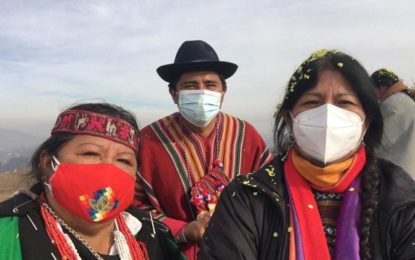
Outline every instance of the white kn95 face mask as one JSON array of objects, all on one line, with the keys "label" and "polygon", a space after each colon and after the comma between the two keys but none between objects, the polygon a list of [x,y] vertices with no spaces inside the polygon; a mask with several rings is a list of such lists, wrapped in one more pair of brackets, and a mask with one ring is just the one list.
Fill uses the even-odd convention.
[{"label": "white kn95 face mask", "polygon": [[[293,120],[293,133],[296,144],[306,155],[325,164],[327,164],[340,159],[354,150],[361,144],[363,136],[363,121],[359,115],[355,113],[330,104],[325,105],[299,113]],[[291,118],[292,116],[290,111]]]}]

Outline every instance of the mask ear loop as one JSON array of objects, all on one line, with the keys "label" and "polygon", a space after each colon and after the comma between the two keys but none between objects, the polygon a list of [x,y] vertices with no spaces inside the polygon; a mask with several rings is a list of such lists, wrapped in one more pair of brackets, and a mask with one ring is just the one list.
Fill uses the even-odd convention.
[{"label": "mask ear loop", "polygon": [[[51,168],[52,168],[55,173],[58,168],[60,164],[59,160],[58,160],[54,154],[53,156],[52,154],[51,159],[50,165],[51,163]],[[47,182],[45,181],[43,182],[44,184],[51,193],[52,194],[53,194],[52,190],[52,186]]]},{"label": "mask ear loop", "polygon": [[[287,128],[285,129],[288,129],[288,134],[286,134],[286,141],[287,139],[286,146],[287,148],[285,154],[281,157],[281,161],[285,161],[287,159],[288,155],[288,149],[293,146],[297,146],[295,140],[293,132],[294,131],[287,126],[289,125],[286,125]],[[292,111],[288,111],[289,114],[293,122],[295,121],[295,119],[291,112]]]},{"label": "mask ear loop", "polygon": [[[360,141],[363,147],[367,146],[366,145],[364,141],[364,138],[367,132],[368,128],[362,133],[361,140],[362,141]],[[363,125],[365,121],[366,120],[363,120]]]},{"label": "mask ear loop", "polygon": [[51,166],[54,171],[56,171],[58,167],[60,164],[59,160],[57,159],[55,155],[52,155],[51,160]]}]

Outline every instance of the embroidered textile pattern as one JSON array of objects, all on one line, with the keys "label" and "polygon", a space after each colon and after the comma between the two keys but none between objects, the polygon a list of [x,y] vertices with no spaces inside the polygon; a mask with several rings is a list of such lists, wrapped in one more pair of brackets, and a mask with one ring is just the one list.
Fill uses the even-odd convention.
[{"label": "embroidered textile pattern", "polygon": [[[215,159],[218,159],[223,165],[222,172],[228,179],[232,179],[240,173],[242,164],[241,160],[243,152],[242,146],[246,132],[244,121],[221,112],[216,117],[218,123],[217,130],[217,141],[211,143],[208,146],[204,139],[198,137],[187,129],[181,127],[181,116],[177,112],[155,122],[150,125],[152,130],[160,141],[171,160],[180,182],[185,196],[185,201],[188,202],[189,211],[195,218],[197,213],[191,201],[191,188],[212,169]],[[149,193],[150,201],[156,201],[158,200]],[[210,165],[210,169],[205,167]]]},{"label": "embroidered textile pattern", "polygon": [[83,206],[87,209],[88,213],[94,221],[99,221],[105,218],[107,214],[117,208],[119,204],[119,200],[115,198],[114,193],[110,186],[96,191],[92,194],[93,195],[89,194],[81,195],[79,198]]},{"label": "embroidered textile pattern", "polygon": [[223,165],[218,159],[214,163],[214,168],[209,172],[201,179],[194,185],[191,191],[191,201],[196,208],[199,213],[203,211],[209,211],[212,215],[213,213],[219,198],[220,194],[225,187],[230,181],[228,177],[222,173]]},{"label": "embroidered textile pattern", "polygon": [[317,204],[320,214],[322,220],[323,228],[325,234],[330,255],[333,257],[335,252],[336,230],[336,225],[339,213],[343,199],[343,193],[327,192],[321,192],[317,190],[313,190],[313,194]]},{"label": "embroidered textile pattern", "polygon": [[51,133],[53,135],[59,133],[87,134],[105,138],[112,140],[125,145],[133,149],[137,154],[139,143],[139,137],[134,127],[127,121],[119,118],[84,110],[69,110],[60,114],[57,119],[54,127]]}]

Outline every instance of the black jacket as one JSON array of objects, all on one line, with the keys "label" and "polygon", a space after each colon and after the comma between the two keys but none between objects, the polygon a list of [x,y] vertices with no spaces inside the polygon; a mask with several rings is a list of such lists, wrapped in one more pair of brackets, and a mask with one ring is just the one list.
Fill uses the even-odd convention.
[{"label": "black jacket", "polygon": [[[289,233],[289,214],[287,194],[283,172],[283,164],[276,158],[252,175],[240,176],[229,184],[223,192],[207,229],[199,255],[199,260],[212,259],[268,259],[288,259]],[[373,224],[372,235],[372,243],[375,253],[374,259],[415,259],[415,182],[400,168],[387,161],[379,160],[379,168],[381,172],[379,209],[377,213],[377,217]]]},{"label": "black jacket", "polygon": [[[26,260],[31,259],[53,259],[51,253],[60,260],[60,255],[48,236],[45,230],[44,223],[40,213],[40,207],[38,203],[30,199],[27,195],[20,193],[0,204],[0,218],[5,217],[14,216],[18,216],[18,229],[22,255],[22,258]],[[160,222],[154,220],[152,224],[148,213],[138,210],[133,207],[129,207],[126,211],[138,218],[142,224],[140,231],[136,235],[136,239],[144,243],[146,246],[150,259],[185,259],[175,242],[167,226]],[[88,249],[70,235],[82,259],[95,259]],[[38,194],[42,191],[42,187],[38,184],[31,188],[32,192]],[[120,258],[117,256],[103,256],[104,259],[111,260]],[[7,248],[2,248],[1,242],[2,238],[0,238],[0,250],[10,250]],[[155,234],[153,231],[153,224],[155,229]]]}]

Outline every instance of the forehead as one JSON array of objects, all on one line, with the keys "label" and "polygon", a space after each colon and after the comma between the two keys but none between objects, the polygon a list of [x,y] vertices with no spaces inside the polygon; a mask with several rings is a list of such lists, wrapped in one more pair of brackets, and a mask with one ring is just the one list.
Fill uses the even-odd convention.
[{"label": "forehead", "polygon": [[211,80],[220,81],[219,75],[215,72],[211,71],[197,71],[193,72],[186,72],[181,75],[178,81],[178,82],[182,82],[196,80]]},{"label": "forehead", "polygon": [[87,144],[99,146],[100,148],[117,152],[129,152],[134,153],[133,149],[123,144],[113,141],[109,139],[96,136],[92,135],[74,135],[76,136],[64,144],[61,148],[61,151],[70,152],[70,151]]},{"label": "forehead", "polygon": [[304,93],[316,93],[327,94],[331,93],[335,94],[337,93],[342,94],[357,95],[351,86],[346,79],[340,72],[332,70],[325,70],[320,73],[318,77],[317,83],[314,87]]}]

